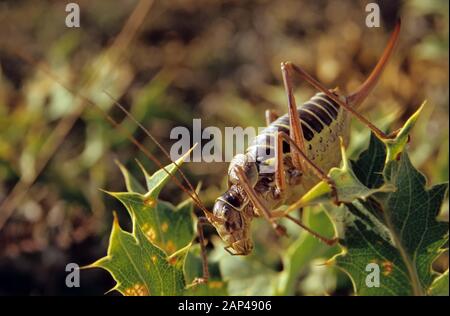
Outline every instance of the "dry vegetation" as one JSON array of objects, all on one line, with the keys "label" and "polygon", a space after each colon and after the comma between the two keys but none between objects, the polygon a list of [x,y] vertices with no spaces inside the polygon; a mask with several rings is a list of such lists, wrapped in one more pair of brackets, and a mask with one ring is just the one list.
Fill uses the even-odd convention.
[{"label": "dry vegetation", "polygon": [[[123,182],[113,159],[118,159],[137,174],[136,157],[152,171],[156,168],[118,131],[113,129],[93,107],[70,95],[50,78],[17,56],[14,51],[20,51],[47,65],[60,80],[93,99],[118,120],[164,162],[168,162],[151,141],[117,110],[103,93],[104,89],[120,99],[166,148],[170,148],[169,131],[175,125],[191,126],[192,118],[203,118],[203,124],[218,126],[263,126],[265,108],[274,108],[284,114],[286,107],[279,62],[289,60],[303,66],[327,86],[351,91],[365,78],[377,60],[397,17],[401,15],[403,23],[399,46],[379,85],[363,107],[364,113],[379,125],[397,127],[426,99],[429,103],[412,136],[412,159],[418,169],[425,172],[432,184],[448,180],[448,1],[379,1],[383,11],[382,29],[369,29],[364,26],[364,1],[157,1],[137,30],[123,28],[137,1],[123,0],[109,3],[78,0],[82,11],[81,29],[64,28],[64,5],[55,1],[5,1],[0,4],[0,159],[0,204],[18,184],[19,190],[30,186],[10,213],[0,209],[0,294],[40,294],[75,293],[64,287],[64,267],[67,262],[88,263],[104,254],[113,210],[121,207],[98,189],[103,188],[113,191],[123,190]],[[192,183],[203,182],[201,196],[209,207],[224,187],[227,163],[191,164],[184,167]],[[277,268],[280,264],[276,254],[286,248],[289,241],[276,241],[264,225],[255,225],[256,239],[260,244],[258,251],[267,265]],[[81,294],[101,293],[112,284],[106,273],[89,270],[82,279]],[[296,293],[315,295],[320,274],[311,267],[302,277],[306,280]],[[332,291],[336,294],[349,294],[350,284],[335,272]],[[183,198],[176,186],[170,184],[162,193],[162,199],[178,202]],[[369,133],[358,124],[354,124],[353,151]],[[298,82],[297,98],[305,101],[315,91],[304,82]],[[444,256],[438,264],[442,270],[448,264]]]}]

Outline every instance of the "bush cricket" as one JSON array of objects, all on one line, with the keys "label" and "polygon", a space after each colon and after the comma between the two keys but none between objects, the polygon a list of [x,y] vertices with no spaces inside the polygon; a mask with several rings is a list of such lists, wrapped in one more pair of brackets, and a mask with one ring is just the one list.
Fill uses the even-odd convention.
[{"label": "bush cricket", "polygon": [[[279,117],[271,110],[266,111],[267,127],[255,139],[245,153],[236,155],[230,163],[228,171],[228,190],[217,198],[212,210],[208,210],[200,199],[196,191],[181,169],[178,171],[186,185],[168,171],[159,160],[107,113],[88,98],[64,84],[46,68],[40,65],[37,66],[60,85],[77,97],[94,106],[114,127],[118,129],[151,160],[160,168],[165,170],[177,186],[184,191],[203,212],[205,216],[198,218],[197,224],[203,267],[203,276],[194,280],[194,284],[207,282],[209,275],[203,226],[207,224],[213,225],[226,245],[225,249],[232,255],[248,255],[253,249],[250,229],[253,218],[261,217],[268,221],[278,235],[285,235],[285,228],[276,222],[284,217],[292,221],[328,245],[334,245],[339,239],[324,237],[307,227],[299,220],[282,211],[276,211],[280,206],[294,203],[320,180],[327,182],[332,189],[334,203],[339,204],[339,197],[333,180],[326,175],[328,170],[339,165],[341,161],[340,146],[340,137],[346,144],[349,138],[350,116],[354,116],[372,130],[379,138],[386,139],[395,137],[395,132],[387,135],[380,130],[359,113],[357,109],[374,87],[382,73],[399,37],[400,21],[398,21],[390,38],[378,62],[365,82],[353,93],[348,96],[341,96],[337,89],[329,90],[300,67],[290,62],[281,62],[281,70],[288,103],[288,113]],[[306,81],[320,92],[297,108],[293,90],[293,75]],[[135,119],[116,99],[105,91],[115,104],[143,130],[170,160],[170,155],[142,124]],[[20,57],[30,64],[37,64],[27,55],[18,53]],[[273,172],[260,172],[264,167],[270,167]]]}]

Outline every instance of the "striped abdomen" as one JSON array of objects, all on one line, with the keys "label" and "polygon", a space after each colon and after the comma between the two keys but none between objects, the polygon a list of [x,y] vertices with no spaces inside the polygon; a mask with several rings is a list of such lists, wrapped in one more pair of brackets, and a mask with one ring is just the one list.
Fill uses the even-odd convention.
[{"label": "striped abdomen", "polygon": [[[339,148],[335,146],[338,142],[338,135],[347,138],[347,119],[345,113],[338,104],[323,93],[318,93],[302,105],[297,108],[305,141],[306,153],[311,160],[316,160],[319,166],[328,169],[329,165],[334,166],[338,160],[326,155],[338,155],[340,160],[339,150],[333,151]],[[258,165],[274,157],[275,132],[282,131],[289,135],[289,118],[287,113],[274,121],[257,136],[247,150],[247,153],[255,157]],[[285,142],[282,149],[285,154],[290,152],[290,146]]]}]

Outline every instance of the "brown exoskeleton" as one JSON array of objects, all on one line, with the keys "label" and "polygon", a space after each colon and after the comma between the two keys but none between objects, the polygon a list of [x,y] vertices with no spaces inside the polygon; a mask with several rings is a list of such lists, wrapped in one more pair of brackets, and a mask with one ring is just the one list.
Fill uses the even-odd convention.
[{"label": "brown exoskeleton", "polygon": [[[340,203],[333,181],[327,176],[326,171],[333,167],[338,166],[341,160],[339,137],[347,143],[349,136],[349,113],[354,115],[364,123],[381,138],[393,137],[393,135],[386,135],[355,111],[375,85],[392,52],[399,35],[400,22],[398,22],[381,58],[368,78],[356,92],[347,97],[340,96],[335,90],[329,90],[324,87],[301,68],[289,62],[282,63],[281,67],[288,100],[289,113],[277,118],[270,110],[266,111],[267,128],[258,136],[244,154],[237,155],[229,165],[229,189],[216,200],[213,210],[214,218],[208,219],[216,228],[220,236],[227,244],[226,249],[234,255],[247,255],[252,251],[253,245],[250,234],[250,224],[253,217],[264,217],[280,234],[284,234],[284,228],[275,222],[279,216],[286,217],[310,232],[327,244],[333,245],[337,240],[323,237],[309,229],[296,219],[282,212],[270,211],[294,202],[316,184],[320,179],[329,183],[334,193],[335,203]],[[293,92],[291,76],[295,73],[321,91],[297,108]],[[262,168],[273,170],[262,174]]]}]

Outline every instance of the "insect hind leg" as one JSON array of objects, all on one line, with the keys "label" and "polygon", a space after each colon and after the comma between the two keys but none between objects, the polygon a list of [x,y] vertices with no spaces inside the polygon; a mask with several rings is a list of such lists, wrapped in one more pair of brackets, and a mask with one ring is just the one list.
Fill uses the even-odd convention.
[{"label": "insect hind leg", "polygon": [[[283,63],[282,62],[281,67],[284,84],[287,96],[288,102],[289,128],[289,132],[296,145],[303,150],[305,149],[305,142],[303,132],[301,125],[300,119],[293,91],[293,85],[292,80],[291,73],[287,64]],[[301,171],[303,170],[302,162],[301,158],[297,152],[292,151],[292,161],[295,168]]]},{"label": "insect hind leg", "polygon": [[303,79],[309,83],[318,90],[322,92],[335,102],[354,116],[364,124],[370,129],[381,139],[391,139],[395,137],[394,133],[389,135],[382,131],[362,115],[359,113],[346,101],[341,100],[338,95],[334,93],[321,84],[319,81],[314,78],[302,68],[296,65],[291,62],[282,62],[282,68],[289,74],[295,73]]},{"label": "insect hind leg", "polygon": [[280,136],[287,142],[291,145],[291,150],[296,151],[303,161],[305,166],[309,169],[321,180],[325,182],[330,186],[332,195],[333,196],[333,200],[336,205],[340,205],[341,203],[339,199],[336,185],[333,179],[332,179],[319,167],[315,163],[309,159],[305,153],[299,148],[293,139],[289,137],[286,133],[280,131]]},{"label": "insect hind leg", "polygon": [[315,237],[321,241],[329,246],[332,246],[336,244],[339,240],[339,238],[335,237],[336,238],[331,238],[325,237],[320,234],[307,226],[300,220],[293,217],[288,214],[285,214],[281,217],[284,217],[288,219],[296,224]]}]

